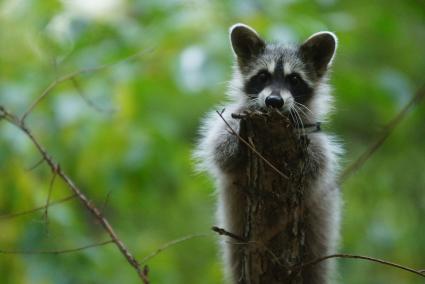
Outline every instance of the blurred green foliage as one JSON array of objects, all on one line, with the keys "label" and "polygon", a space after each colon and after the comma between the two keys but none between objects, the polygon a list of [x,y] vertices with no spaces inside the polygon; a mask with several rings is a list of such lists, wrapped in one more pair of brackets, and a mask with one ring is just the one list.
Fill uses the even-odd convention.
[{"label": "blurred green foliage", "polygon": [[[341,137],[346,146],[345,165],[355,159],[380,132],[382,128],[402,107],[424,81],[425,61],[425,5],[423,1],[348,1],[328,0],[306,1],[208,1],[44,0],[5,0],[0,2],[0,104],[21,115],[34,99],[56,78],[77,70],[111,64],[95,72],[85,73],[77,78],[85,96],[103,111],[96,111],[85,102],[69,81],[61,84],[29,115],[28,124],[53,156],[93,201],[101,207],[119,234],[140,260],[168,241],[193,233],[208,233],[214,222],[214,199],[212,182],[204,175],[195,175],[190,157],[201,116],[223,99],[226,85],[231,73],[232,55],[228,42],[227,28],[236,22],[244,22],[256,28],[266,39],[280,41],[301,41],[312,33],[326,29],[336,32],[339,37],[339,47],[332,78],[337,105],[333,121],[326,128]],[[343,185],[345,202],[341,251],[378,257],[418,268],[425,268],[425,102],[421,102],[397,128],[384,145],[360,171]],[[139,283],[136,274],[112,244],[107,246],[63,255],[0,255],[0,283]],[[21,250],[67,249],[107,239],[100,225],[74,200],[50,208],[47,228],[41,212],[13,219],[0,219],[0,249]],[[39,156],[29,141],[17,129],[0,121],[0,214],[12,213],[44,205],[52,175],[44,164],[31,172],[24,170],[39,160]],[[209,237],[197,238],[171,247],[149,261],[151,283],[222,283],[222,278],[216,237],[211,232]],[[422,283],[418,276],[377,264],[356,260],[339,260],[340,283]],[[69,190],[57,178],[53,191],[53,200],[69,195]]]}]

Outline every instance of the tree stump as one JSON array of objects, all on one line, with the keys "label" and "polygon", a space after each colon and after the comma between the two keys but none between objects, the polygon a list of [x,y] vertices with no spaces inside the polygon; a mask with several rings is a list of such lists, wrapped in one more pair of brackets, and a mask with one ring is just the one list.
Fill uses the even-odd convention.
[{"label": "tree stump", "polygon": [[248,147],[242,147],[246,161],[246,177],[241,187],[246,193],[246,207],[243,238],[249,243],[240,251],[243,259],[239,283],[248,284],[266,284],[283,283],[294,284],[303,283],[301,272],[290,270],[303,262],[305,245],[304,220],[304,199],[305,189],[309,180],[306,176],[311,166],[307,150],[309,140],[304,136],[300,136],[297,129],[294,129],[288,118],[277,112],[265,113],[252,113],[241,116],[240,136],[250,143],[260,154],[288,177],[285,177],[276,171]]}]

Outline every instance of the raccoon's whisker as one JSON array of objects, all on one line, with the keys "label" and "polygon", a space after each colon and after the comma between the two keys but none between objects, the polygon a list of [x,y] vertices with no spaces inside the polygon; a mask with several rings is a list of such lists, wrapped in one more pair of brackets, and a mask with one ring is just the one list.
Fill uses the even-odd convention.
[{"label": "raccoon's whisker", "polygon": [[250,96],[249,97],[249,102],[248,100],[247,105],[248,109],[255,108],[255,107],[258,103],[258,97]]},{"label": "raccoon's whisker", "polygon": [[312,114],[314,113],[306,106],[305,105],[298,102],[295,102],[295,104],[299,107],[303,108],[304,109]]},{"label": "raccoon's whisker", "polygon": [[[303,131],[305,136],[306,134],[304,124],[304,123],[308,116],[306,114],[302,109],[297,106],[295,106],[297,110],[303,125]],[[301,116],[300,114],[301,111]]]},{"label": "raccoon's whisker", "polygon": [[296,105],[294,105],[293,108],[295,114],[298,118],[301,125],[301,131],[303,136],[305,136],[306,135],[303,122],[301,117],[299,113]]},{"label": "raccoon's whisker", "polygon": [[308,112],[314,117],[314,113],[306,106],[300,103],[296,102],[294,103],[299,107],[301,107]]},{"label": "raccoon's whisker", "polygon": [[300,138],[301,136],[305,135],[304,128],[304,126],[301,118],[297,110],[294,107],[294,114],[297,118],[300,123],[299,125],[300,125],[298,129],[299,129],[298,131],[299,133],[298,134]]},{"label": "raccoon's whisker", "polygon": [[290,109],[289,114],[291,117],[293,123],[295,123],[295,127],[297,127],[294,117],[291,110]]},{"label": "raccoon's whisker", "polygon": [[296,127],[298,136],[300,136],[299,130],[301,127],[301,125],[299,123],[298,117],[296,116],[295,109],[292,108],[289,113],[290,113],[291,116],[295,124],[295,129]]},{"label": "raccoon's whisker", "polygon": [[306,119],[308,119],[308,114],[302,109],[298,106],[295,106],[300,113],[301,113],[303,118]]},{"label": "raccoon's whisker", "polygon": [[292,112],[292,110],[290,110],[289,113],[291,117],[294,124],[295,124],[295,128],[298,129],[299,126],[298,125],[297,121],[294,116]]},{"label": "raccoon's whisker", "polygon": [[297,109],[295,107],[295,115],[297,116],[301,126],[300,125],[301,132],[300,136],[305,136],[305,131],[303,122],[301,117]]}]

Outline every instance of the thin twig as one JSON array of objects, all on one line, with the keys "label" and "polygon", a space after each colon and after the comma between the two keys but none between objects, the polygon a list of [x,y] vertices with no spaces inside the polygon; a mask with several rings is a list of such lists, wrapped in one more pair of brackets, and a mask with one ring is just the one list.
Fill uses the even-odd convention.
[{"label": "thin twig", "polygon": [[219,234],[220,235],[224,235],[234,239],[241,242],[247,242],[247,240],[242,237],[230,232],[229,232],[222,228],[216,227],[218,226],[213,226],[211,229],[215,232]]},{"label": "thin twig", "polygon": [[150,49],[143,50],[117,61],[110,64],[106,64],[93,67],[79,70],[65,75],[55,79],[55,80],[48,85],[48,86],[42,93],[30,106],[23,114],[20,119],[23,123],[27,117],[42,100],[50,94],[52,90],[60,84],[64,82],[72,79],[83,74],[96,72],[97,71],[114,66],[133,59],[146,53],[151,52],[154,48],[148,48]]},{"label": "thin twig", "polygon": [[231,132],[232,134],[236,135],[241,142],[242,142],[249,148],[260,158],[269,166],[281,176],[286,179],[288,179],[288,176],[286,175],[278,169],[260,153],[247,141],[238,134],[230,125],[225,119],[222,114],[225,111],[223,110],[222,112],[216,111],[216,112],[221,118],[224,122]]},{"label": "thin twig", "polygon": [[425,274],[419,270],[418,270],[404,266],[399,264],[384,260],[372,257],[360,255],[346,254],[333,254],[327,256],[321,257],[317,259],[303,264],[295,269],[294,271],[298,271],[303,268],[310,266],[315,265],[323,261],[333,258],[340,258],[359,259],[366,260],[377,263],[393,267],[413,273],[425,278]]},{"label": "thin twig", "polygon": [[50,254],[54,255],[70,253],[76,252],[92,248],[106,245],[115,242],[112,240],[108,240],[102,242],[88,245],[76,248],[67,249],[61,250],[44,250],[34,251],[28,250],[30,251],[26,251],[12,250],[14,251],[6,250],[0,250],[0,254],[20,254],[31,255],[46,254]]},{"label": "thin twig", "polygon": [[79,95],[84,101],[87,105],[91,107],[95,110],[99,112],[106,113],[111,113],[117,111],[113,109],[105,109],[97,105],[91,100],[86,95],[83,90],[77,79],[77,77],[73,77],[70,79],[75,89]]},{"label": "thin twig", "polygon": [[101,208],[102,208],[102,211],[105,212],[105,210],[109,201],[110,197],[111,193],[112,195],[112,190],[113,189],[109,190],[105,198]]},{"label": "thin twig", "polygon": [[40,102],[58,85],[61,83],[70,79],[73,77],[83,73],[82,71],[78,71],[72,73],[56,79],[52,82],[49,85],[42,93],[30,106],[24,113],[21,118],[21,121],[24,122],[27,117]]},{"label": "thin twig", "polygon": [[53,189],[54,183],[56,176],[56,172],[54,172],[51,179],[49,186],[48,194],[47,196],[44,212],[44,218],[46,226],[46,230],[48,227],[48,210],[50,202],[51,196]]},{"label": "thin twig", "polygon": [[35,169],[45,161],[44,158],[40,158],[35,164],[26,169],[26,171],[31,171]]},{"label": "thin twig", "polygon": [[108,221],[99,210],[75,184],[71,179],[50,156],[42,145],[38,141],[32,133],[26,126],[23,120],[7,111],[0,105],[0,116],[18,128],[29,138],[50,167],[51,171],[63,180],[71,191],[76,195],[81,202],[94,216],[100,223],[104,229],[115,243],[117,247],[126,259],[130,265],[134,267],[140,278],[145,284],[150,282],[144,274],[143,270],[138,262],[130,252],[126,246],[117,235],[115,231]]},{"label": "thin twig", "polygon": [[[37,212],[38,211],[44,210],[46,208],[46,204],[42,206],[38,207],[24,211],[15,213],[0,215],[0,220],[9,219],[26,215]],[[49,207],[66,202],[72,200],[78,196],[74,194],[53,202],[50,202],[48,206]]]},{"label": "thin twig", "polygon": [[418,89],[418,90],[412,98],[400,112],[385,126],[382,133],[357,159],[348,166],[346,168],[341,175],[340,180],[340,184],[344,183],[348,178],[363,166],[366,162],[380,147],[390,135],[398,124],[404,119],[414,105],[418,104],[425,95],[425,85]]},{"label": "thin twig", "polygon": [[233,239],[239,241],[237,242],[228,242],[234,245],[245,245],[243,246],[250,245],[255,245],[255,246],[263,248],[273,259],[278,265],[285,268],[285,267],[281,262],[276,254],[262,242],[252,240],[248,241],[242,237],[230,232],[226,231],[225,229],[214,226],[211,229],[218,234],[223,236],[227,236]]},{"label": "thin twig", "polygon": [[157,250],[146,256],[141,260],[142,265],[143,264],[147,262],[154,257],[163,251],[170,247],[183,242],[189,240],[196,238],[203,237],[207,237],[211,235],[207,234],[203,233],[205,234],[194,234],[185,236],[171,241],[166,243],[159,248]]}]

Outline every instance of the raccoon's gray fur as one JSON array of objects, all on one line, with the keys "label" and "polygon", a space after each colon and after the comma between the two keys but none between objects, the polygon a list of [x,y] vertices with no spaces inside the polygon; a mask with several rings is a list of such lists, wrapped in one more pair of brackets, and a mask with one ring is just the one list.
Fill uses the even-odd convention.
[{"label": "raccoon's gray fur", "polygon": [[[322,32],[314,34],[299,46],[293,45],[269,44],[262,40],[254,29],[242,24],[236,24],[230,28],[230,39],[236,59],[233,76],[228,93],[230,99],[229,103],[216,109],[226,108],[222,116],[235,131],[239,131],[239,120],[232,118],[230,114],[256,110],[262,111],[271,108],[288,115],[298,127],[308,124],[324,121],[331,110],[332,99],[327,81],[327,73],[333,59],[337,44],[337,37],[332,32]],[[305,204],[310,214],[305,223],[307,255],[312,259],[333,253],[338,243],[341,201],[336,179],[338,168],[338,159],[341,149],[331,136],[319,131],[306,134],[310,142],[308,149],[310,157],[319,165],[317,173],[311,177],[311,188],[305,191]],[[219,226],[237,235],[242,235],[244,226],[242,213],[245,209],[241,197],[241,190],[234,181],[238,180],[237,169],[244,166],[239,156],[240,144],[237,136],[233,135],[216,112],[211,112],[204,121],[201,130],[201,137],[195,155],[201,169],[207,171],[214,178],[218,192],[218,202],[217,217]],[[241,260],[235,256],[235,248],[224,241],[222,247],[226,274],[231,283],[239,283]],[[329,283],[332,262],[324,262],[309,268],[303,273],[303,283]],[[287,216],[278,216],[275,218],[284,218]]]}]

